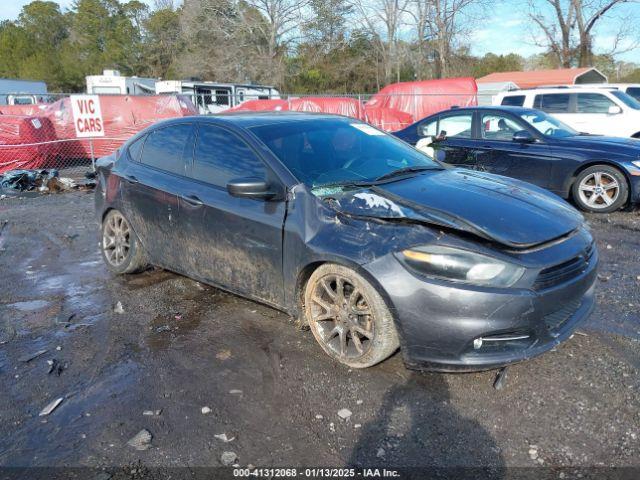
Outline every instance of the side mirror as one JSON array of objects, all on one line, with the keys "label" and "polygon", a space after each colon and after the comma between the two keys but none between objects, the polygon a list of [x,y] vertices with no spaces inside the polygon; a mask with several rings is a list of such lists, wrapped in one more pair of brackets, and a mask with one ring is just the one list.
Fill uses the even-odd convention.
[{"label": "side mirror", "polygon": [[622,113],[622,110],[620,106],[616,105],[610,105],[608,109],[608,114],[613,115],[619,114]]},{"label": "side mirror", "polygon": [[529,131],[525,130],[519,130],[521,131],[516,131],[513,135],[512,140],[517,143],[522,143],[522,144],[535,142],[535,138],[533,136]]},{"label": "side mirror", "polygon": [[230,195],[235,197],[262,200],[268,200],[272,199],[276,196],[276,192],[271,189],[269,184],[263,179],[252,177],[235,179],[227,183],[227,190]]}]

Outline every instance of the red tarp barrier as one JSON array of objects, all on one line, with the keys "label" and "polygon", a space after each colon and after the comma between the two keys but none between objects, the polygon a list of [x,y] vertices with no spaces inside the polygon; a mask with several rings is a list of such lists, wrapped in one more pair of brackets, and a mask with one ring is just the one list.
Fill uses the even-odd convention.
[{"label": "red tarp barrier", "polygon": [[364,109],[366,122],[383,130],[390,132],[398,131],[413,123],[414,121],[413,116],[407,113],[395,109],[371,106],[367,104]]},{"label": "red tarp barrier", "polygon": [[288,110],[288,103],[286,100],[276,99],[267,99],[263,100],[249,100],[244,102],[238,106],[227,110],[224,112],[249,111],[275,111]]},{"label": "red tarp barrier", "polygon": [[293,111],[312,112],[317,112],[341,115],[364,120],[364,109],[362,103],[357,99],[342,97],[305,97],[289,100],[289,109]]},{"label": "red tarp barrier", "polygon": [[[93,139],[93,152],[95,157],[107,156],[114,151],[132,135],[160,120],[198,114],[197,110],[189,98],[185,96],[167,96],[163,95],[149,96],[108,96],[100,96],[101,111],[104,124],[105,138],[98,137]],[[69,158],[89,158],[91,154],[90,143],[88,139],[77,139],[74,124],[70,98],[65,98],[47,106],[43,113],[51,122],[55,130],[56,138],[71,140],[65,143],[60,155],[65,155]]]},{"label": "red tarp barrier", "polygon": [[411,115],[414,121],[420,120],[430,115],[450,108],[454,106],[477,106],[477,86],[474,79],[470,77],[464,78],[456,78],[396,83],[387,86],[371,97],[365,106],[370,107],[391,108]]},{"label": "red tarp barrier", "polygon": [[46,108],[47,104],[29,104],[27,105],[0,105],[0,114],[5,115],[39,116],[43,114],[43,110]]},{"label": "red tarp barrier", "polygon": [[9,115],[0,115],[0,173],[15,169],[34,169],[55,167],[55,162],[59,152],[60,144],[53,141],[56,140],[53,127],[47,118]]}]

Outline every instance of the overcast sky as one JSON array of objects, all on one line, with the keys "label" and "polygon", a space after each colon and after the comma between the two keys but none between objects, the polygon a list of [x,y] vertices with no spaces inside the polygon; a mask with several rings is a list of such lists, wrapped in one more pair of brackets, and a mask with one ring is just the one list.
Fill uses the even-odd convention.
[{"label": "overcast sky", "polygon": [[[526,8],[522,8],[525,2],[512,0],[497,0],[480,26],[474,29],[470,39],[473,54],[482,55],[488,52],[503,54],[514,52],[524,56],[542,52],[541,48],[534,45],[529,21],[526,16]],[[605,51],[609,49],[619,25],[620,19],[640,19],[640,4],[627,4],[617,8],[616,18],[604,19],[597,32],[595,46],[597,51]],[[32,0],[0,0],[0,20],[17,18],[22,7]],[[616,58],[629,62],[640,63],[640,47],[620,55]],[[70,8],[74,0],[57,0],[63,9]],[[141,0],[152,6],[154,0]]]}]

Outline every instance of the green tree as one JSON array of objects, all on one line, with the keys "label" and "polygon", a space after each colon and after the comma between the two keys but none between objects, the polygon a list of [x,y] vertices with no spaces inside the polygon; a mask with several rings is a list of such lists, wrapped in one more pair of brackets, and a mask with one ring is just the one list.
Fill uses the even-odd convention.
[{"label": "green tree", "polygon": [[524,64],[524,59],[519,55],[512,53],[505,55],[497,55],[493,53],[486,53],[483,58],[478,61],[472,73],[474,77],[479,78],[494,72],[520,71],[523,70]]}]

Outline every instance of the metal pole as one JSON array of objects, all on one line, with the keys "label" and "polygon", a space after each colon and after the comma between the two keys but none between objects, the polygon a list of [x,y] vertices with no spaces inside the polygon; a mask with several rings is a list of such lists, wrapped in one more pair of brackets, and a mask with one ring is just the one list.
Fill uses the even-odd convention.
[{"label": "metal pole", "polygon": [[93,173],[94,172],[96,171],[95,162],[95,158],[93,144],[93,140],[91,137],[89,140],[90,151],[92,164]]}]

